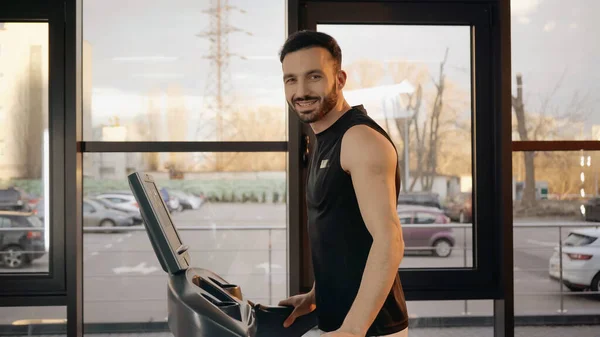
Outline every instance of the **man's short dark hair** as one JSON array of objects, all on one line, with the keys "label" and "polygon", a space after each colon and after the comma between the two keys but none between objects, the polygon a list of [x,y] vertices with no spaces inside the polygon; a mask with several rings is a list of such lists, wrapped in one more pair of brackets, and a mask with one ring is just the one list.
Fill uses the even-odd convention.
[{"label": "man's short dark hair", "polygon": [[287,54],[300,50],[313,47],[322,47],[329,51],[333,58],[337,69],[341,69],[342,59],[342,52],[336,40],[330,35],[320,32],[305,30],[293,33],[289,36],[283,46],[280,52],[280,61],[282,62]]}]

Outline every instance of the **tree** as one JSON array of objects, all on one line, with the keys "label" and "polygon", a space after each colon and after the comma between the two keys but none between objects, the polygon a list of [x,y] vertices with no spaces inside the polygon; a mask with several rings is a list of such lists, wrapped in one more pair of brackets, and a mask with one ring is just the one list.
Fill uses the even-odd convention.
[{"label": "tree", "polygon": [[[189,119],[185,105],[184,98],[181,86],[177,84],[172,84],[167,88],[166,95],[166,104],[167,126],[170,141],[187,141]],[[172,174],[172,176],[179,176],[181,172],[187,169],[189,154],[187,153],[173,152],[169,154],[168,167],[166,166]]]},{"label": "tree", "polygon": [[[431,76],[427,68],[413,64],[399,63],[393,65],[394,82],[406,80],[416,86],[415,92],[407,95],[408,99],[407,110],[411,117],[407,120],[395,119],[395,126],[402,139],[409,139],[410,161],[416,164],[411,168],[415,173],[411,181],[405,184],[408,191],[413,191],[418,180],[423,191],[432,191],[434,179],[438,174],[471,174],[470,147],[470,138],[464,135],[470,135],[470,122],[463,122],[460,117],[461,113],[469,110],[468,94],[446,78],[445,69],[449,52],[448,47],[439,66],[439,74],[437,79]],[[400,156],[402,164],[406,160],[404,153]],[[404,122],[410,124],[405,129]],[[405,138],[405,130],[410,134]]]},{"label": "tree", "polygon": [[[162,125],[161,119],[160,100],[160,92],[157,88],[150,91],[149,95],[146,97],[147,107],[147,113],[144,122],[140,123],[142,132],[142,139],[152,142],[159,139],[160,126]],[[151,171],[157,171],[160,167],[160,157],[159,153],[150,152],[152,153],[144,153],[143,159],[147,166],[147,169]]]},{"label": "tree", "polygon": [[373,87],[379,85],[381,81],[386,73],[386,70],[382,63],[367,59],[360,59],[347,66],[345,70],[348,75],[348,78],[344,90],[350,90]]},{"label": "tree", "polygon": [[[521,73],[516,74],[517,90],[516,96],[512,96],[512,104],[516,119],[513,123],[521,141],[536,140],[563,139],[567,137],[575,137],[580,134],[584,125],[583,121],[589,112],[587,95],[581,95],[578,91],[574,92],[570,100],[562,108],[559,104],[555,104],[551,101],[557,96],[565,76],[566,72],[563,73],[551,91],[542,97],[537,114],[534,108],[526,107],[523,85],[523,77]],[[525,168],[525,183],[522,200],[523,206],[536,206],[536,167],[543,169],[547,166],[540,163],[545,158],[551,159],[546,165],[560,165],[560,163],[572,163],[572,157],[567,153],[545,153],[523,152],[523,164]],[[546,176],[545,181],[553,181],[551,189],[559,191],[571,191],[574,183],[568,179],[575,177],[579,175],[571,173],[568,178],[562,175],[568,170],[564,167],[552,174],[558,174],[558,180]],[[537,157],[538,165],[534,165]]]},{"label": "tree", "polygon": [[[411,148],[411,131],[414,127],[416,121],[415,117],[420,110],[421,106],[423,91],[423,87],[421,84],[427,81],[429,74],[428,70],[424,67],[416,65],[412,63],[402,62],[396,62],[389,65],[390,72],[395,83],[400,83],[405,80],[412,84],[418,85],[415,93],[406,94],[408,98],[407,109],[407,114],[411,116],[406,118],[393,118],[394,126],[397,130],[402,148],[397,145],[400,153],[399,158],[399,165],[403,170],[406,166],[406,161],[410,160]],[[404,192],[411,191],[414,189],[414,185],[407,181],[405,173],[401,175],[402,188]],[[389,122],[390,118],[385,119],[386,128],[388,131],[392,130]],[[406,157],[406,147],[408,147],[409,158]],[[406,142],[408,139],[408,145]]]},{"label": "tree", "polygon": [[[260,106],[253,109],[249,108],[232,110],[229,120],[236,132],[230,134],[229,141],[277,141],[284,140],[286,136],[286,116],[287,112],[284,107]],[[274,152],[262,153],[239,152],[235,153],[226,152],[224,153],[214,154],[210,157],[205,158],[202,162],[194,166],[193,170],[210,171],[248,172],[255,171],[281,171],[286,169],[286,154]],[[222,166],[216,168],[216,155],[220,155],[220,162]]]},{"label": "tree", "polygon": [[[362,59],[347,66],[348,80],[345,90],[374,87],[382,84],[388,74],[394,83],[409,82],[415,87],[415,92],[408,94],[399,94],[402,107],[410,117],[406,118],[388,115],[384,118],[382,126],[386,129],[394,141],[399,153],[399,164],[403,170],[407,159],[411,164],[410,170],[416,173],[409,182],[405,182],[405,174],[401,174],[403,190],[414,190],[418,181],[423,190],[431,190],[436,175],[451,172],[457,174],[471,174],[470,151],[471,140],[465,131],[470,135],[470,119],[466,122],[459,118],[461,113],[469,110],[469,94],[450,81],[446,80],[445,67],[449,51],[448,48],[440,65],[440,74],[435,80],[426,66],[416,63],[401,61],[388,63],[386,67],[381,61]],[[409,158],[404,157],[408,146]],[[410,144],[403,144],[407,138]]]},{"label": "tree", "polygon": [[34,45],[30,47],[30,61],[28,66],[24,67],[21,71],[17,73],[17,78],[14,83],[15,87],[15,93],[10,115],[14,118],[13,129],[13,135],[16,146],[15,153],[16,157],[16,161],[21,167],[22,173],[22,177],[28,179],[41,179],[42,174],[43,138],[43,132],[48,116],[44,111],[42,101],[44,85],[42,75],[42,48],[38,45]]},{"label": "tree", "polygon": [[[413,187],[418,176],[421,176],[421,185],[425,191],[431,191],[434,177],[437,175],[437,163],[439,138],[440,116],[442,112],[445,83],[444,65],[447,61],[448,53],[449,49],[447,47],[443,60],[440,64],[440,70],[439,77],[435,85],[437,93],[432,107],[432,111],[429,120],[429,133],[427,136],[427,126],[424,124],[422,138],[420,140],[417,123],[415,123],[418,144],[420,151],[418,151],[419,161],[423,164],[418,166],[417,175],[412,183]],[[428,147],[426,150],[424,144],[427,139],[428,143]]]},{"label": "tree", "polygon": [[[523,206],[532,206],[536,204],[535,187],[535,181],[534,152],[524,152],[525,178],[525,183],[522,200]],[[525,106],[523,100],[523,90],[522,75],[519,73],[516,78],[517,82],[517,95],[512,97],[512,103],[517,121],[518,132],[521,141],[528,141],[529,139],[525,119]]]}]

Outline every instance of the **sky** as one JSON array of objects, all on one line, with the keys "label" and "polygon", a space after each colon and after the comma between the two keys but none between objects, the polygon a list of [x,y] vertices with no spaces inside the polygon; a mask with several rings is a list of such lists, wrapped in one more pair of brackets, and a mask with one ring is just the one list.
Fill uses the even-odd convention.
[{"label": "sky", "polygon": [[589,125],[600,124],[600,111],[598,107],[600,92],[600,72],[597,65],[600,54],[600,45],[597,41],[600,30],[597,14],[600,10],[600,2],[595,0],[574,0],[570,1],[550,0],[512,0],[512,57],[513,87],[516,91],[515,74],[519,72],[523,74],[523,81],[526,103],[540,108],[542,100],[550,98],[551,109],[555,108],[561,114],[569,111],[569,103],[575,94],[588,97],[583,101],[587,116],[584,121]]},{"label": "sky", "polygon": [[[218,0],[157,0],[150,2],[143,0],[83,0],[83,39],[91,43],[93,89],[92,108],[93,124],[104,122],[112,115],[133,116],[144,113],[140,95],[146,95],[153,87],[165,90],[170,85],[179,85],[187,97],[188,105],[201,107],[202,98],[214,84],[209,60],[204,58],[210,51],[209,39],[194,35],[211,30],[210,16],[203,12]],[[600,91],[600,71],[596,71],[596,60],[600,59],[600,44],[596,43],[600,27],[596,15],[600,9],[599,0],[512,0],[512,51],[513,77],[518,72],[523,74],[526,103],[530,110],[539,110],[542,99],[550,97],[555,111],[568,111],[567,104],[574,94],[589,95],[583,105],[589,114],[585,120],[588,125],[600,124],[600,113],[595,111]],[[278,52],[286,37],[286,6],[284,0],[230,0],[229,23],[241,30],[229,34],[229,52],[246,58],[232,57],[230,62],[231,92],[239,104],[249,107],[268,105],[281,107],[284,114],[285,103]],[[321,26],[317,29],[333,34],[343,50],[344,66],[362,58],[387,62],[398,60],[418,62],[429,66],[435,75],[446,47],[450,48],[447,76],[468,91],[470,67],[468,29],[464,27],[342,26]]]}]

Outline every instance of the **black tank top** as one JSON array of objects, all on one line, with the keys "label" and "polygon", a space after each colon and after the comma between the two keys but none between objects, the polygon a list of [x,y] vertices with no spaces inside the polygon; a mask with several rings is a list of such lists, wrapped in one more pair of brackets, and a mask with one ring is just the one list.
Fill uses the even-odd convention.
[{"label": "black tank top", "polygon": [[[385,131],[368,116],[362,106],[354,106],[337,120],[331,127],[316,135],[316,145],[311,157],[307,187],[308,230],[315,278],[315,290],[319,329],[328,332],[340,328],[357,295],[372,242],[372,238],[361,215],[350,174],[343,170],[340,163],[340,155],[343,135],[351,127],[357,125],[369,126],[382,134],[393,143]],[[366,336],[388,335],[403,330],[408,326],[408,316],[402,286],[398,274],[382,307]],[[399,169],[397,164],[396,173],[396,190],[398,195],[400,187]]]}]

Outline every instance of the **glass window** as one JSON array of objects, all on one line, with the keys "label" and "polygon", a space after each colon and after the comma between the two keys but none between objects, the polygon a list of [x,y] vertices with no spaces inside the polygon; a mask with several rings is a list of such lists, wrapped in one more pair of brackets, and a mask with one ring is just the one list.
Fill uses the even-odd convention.
[{"label": "glass window", "polygon": [[400,220],[401,224],[411,224],[414,216],[412,212],[411,213],[407,212],[400,212],[398,213]]},{"label": "glass window", "polygon": [[40,219],[38,217],[34,216],[30,216],[25,220],[33,227],[42,228],[44,225]]},{"label": "glass window", "polygon": [[[600,195],[600,152],[577,151],[569,152],[514,152],[513,157],[514,277],[515,287],[515,315],[539,315],[572,314],[597,315],[600,311],[592,292],[597,292],[600,287],[600,265],[595,259],[599,252],[600,232],[597,225],[600,221],[600,207],[594,202]],[[562,242],[562,256],[558,247]]]},{"label": "glass window", "polygon": [[83,212],[85,213],[89,213],[93,211],[94,209],[89,203],[85,202],[83,204]]},{"label": "glass window", "polygon": [[40,333],[44,335],[66,335],[66,321],[67,311],[65,306],[44,306],[34,307],[21,306],[17,307],[0,307],[0,326],[2,326],[2,332],[9,335],[23,335],[25,336]]},{"label": "glass window", "polygon": [[600,2],[593,0],[583,0],[567,3],[556,1],[533,1],[511,0],[511,27],[513,118],[513,140],[600,140],[600,114],[597,113],[598,99],[597,93],[600,89],[600,76],[597,71],[589,71],[596,68],[597,61],[600,57],[600,48],[597,43],[592,43],[600,32],[600,25],[595,14],[600,10]]},{"label": "glass window", "polygon": [[[48,24],[40,22],[34,23],[4,22],[0,28],[0,126],[0,206],[0,212],[17,212],[12,221],[23,225],[23,230],[0,231],[3,243],[0,249],[0,273],[30,272],[34,271],[44,273],[49,271],[48,253],[50,241],[49,219],[46,215],[49,189],[48,176],[49,151],[48,132],[48,67],[49,63],[48,46]],[[43,223],[26,220],[32,213]],[[43,231],[31,231],[26,228],[33,226],[44,227]],[[4,222],[12,220],[4,218]]]},{"label": "glass window", "polygon": [[437,215],[430,213],[421,212],[417,212],[416,215],[415,219],[415,223],[420,224],[429,224],[436,223],[436,221],[441,220],[441,219],[442,218]]},{"label": "glass window", "polygon": [[[575,233],[570,233],[563,243],[566,246],[572,246],[577,247],[586,246],[592,243],[599,238],[597,237]],[[597,235],[600,235],[600,231],[599,234]]]},{"label": "glass window", "polygon": [[83,5],[83,123],[84,141],[281,141],[287,139],[287,109],[281,81],[281,67],[278,57],[279,48],[286,37],[286,0],[261,0],[260,7],[245,1],[228,2],[204,0],[178,2],[176,6],[169,0],[154,1],[150,7],[144,0],[131,0],[125,5],[119,0],[92,1],[84,0]]},{"label": "glass window", "polygon": [[[445,200],[461,192],[470,192],[472,187],[471,132],[472,105],[471,88],[471,34],[469,26],[443,26],[318,24],[316,29],[333,36],[339,42],[343,55],[342,68],[349,74],[343,95],[351,105],[363,105],[371,117],[388,132],[399,152],[403,187],[398,202],[404,209],[426,209],[469,224],[469,229],[460,224],[447,224],[442,228],[433,227],[429,229],[418,228],[419,224],[403,225],[403,232],[407,253],[400,267],[421,268],[472,267],[472,231],[470,223],[471,206],[447,208]],[[392,36],[403,43],[386,43],[381,41],[380,36]],[[433,259],[429,256],[413,256],[414,253],[439,256]],[[451,226],[458,226],[460,230],[453,230]]]},{"label": "glass window", "polygon": [[[212,270],[228,281],[240,286],[245,298],[258,303],[275,305],[287,296],[287,188],[286,153],[219,153],[229,164],[227,171],[217,171],[214,166],[215,153],[85,153],[88,161],[84,161],[84,200],[94,199],[103,194],[121,194],[133,197],[128,184],[126,167],[149,174],[154,178],[184,244],[190,246],[191,266]],[[145,322],[164,322],[167,315],[166,273],[162,270],[143,225],[138,204],[115,204],[90,215],[84,214],[84,316],[86,323]],[[109,176],[100,171],[99,167],[111,165],[116,173]],[[193,166],[195,156],[203,159],[203,165]],[[95,227],[113,226],[109,231],[98,231]],[[182,170],[169,170],[171,164],[181,165]],[[106,289],[114,289],[107,294]]]}]

